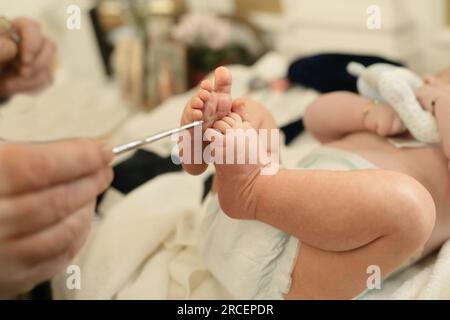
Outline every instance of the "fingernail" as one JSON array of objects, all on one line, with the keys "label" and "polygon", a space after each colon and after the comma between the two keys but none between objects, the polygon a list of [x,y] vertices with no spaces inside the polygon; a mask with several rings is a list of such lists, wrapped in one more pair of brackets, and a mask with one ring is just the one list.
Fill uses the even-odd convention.
[{"label": "fingernail", "polygon": [[109,164],[113,159],[114,157],[113,150],[112,152],[113,147],[108,143],[101,143],[101,150],[103,157],[104,161]]}]

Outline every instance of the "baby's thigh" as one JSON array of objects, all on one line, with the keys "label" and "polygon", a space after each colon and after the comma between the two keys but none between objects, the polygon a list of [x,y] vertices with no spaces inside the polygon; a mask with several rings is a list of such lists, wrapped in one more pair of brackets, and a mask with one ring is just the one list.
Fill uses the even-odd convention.
[{"label": "baby's thigh", "polygon": [[428,242],[427,242],[423,251],[420,257],[424,257],[440,248],[444,243],[450,240],[450,208],[438,208],[436,216],[436,220],[435,227]]},{"label": "baby's thigh", "polygon": [[380,281],[407,264],[409,260],[420,251],[420,247],[404,246],[398,243],[399,238],[394,236],[385,236],[361,248],[345,252],[331,252],[315,248],[303,243],[299,248],[298,257],[291,277],[292,281],[290,290],[285,299],[354,299],[369,289],[368,284],[373,284],[374,270],[379,271]]}]

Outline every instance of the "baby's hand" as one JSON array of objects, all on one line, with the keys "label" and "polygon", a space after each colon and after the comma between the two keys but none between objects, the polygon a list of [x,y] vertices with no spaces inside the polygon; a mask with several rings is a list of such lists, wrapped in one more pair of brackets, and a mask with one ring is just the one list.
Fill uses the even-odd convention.
[{"label": "baby's hand", "polygon": [[211,81],[206,80],[201,83],[201,89],[191,100],[187,105],[185,109],[180,124],[185,125],[195,121],[204,120],[204,130],[213,126],[214,122],[230,114],[232,106],[231,89],[232,81],[231,74],[228,69],[224,67],[216,68],[214,86]]},{"label": "baby's hand", "polygon": [[397,114],[392,107],[386,104],[380,104],[369,111],[364,120],[364,124],[367,129],[372,132],[380,136],[385,137],[398,135],[406,132],[407,129],[400,118]]},{"label": "baby's hand", "polygon": [[419,102],[423,108],[423,109],[435,114],[435,105],[438,99],[439,99],[446,95],[449,95],[448,92],[438,85],[431,84],[427,84],[422,86],[415,90],[416,97]]}]

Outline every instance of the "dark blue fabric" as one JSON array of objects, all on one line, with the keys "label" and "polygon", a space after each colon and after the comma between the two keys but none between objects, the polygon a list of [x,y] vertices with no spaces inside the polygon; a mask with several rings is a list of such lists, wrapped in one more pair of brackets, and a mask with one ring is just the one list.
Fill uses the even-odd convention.
[{"label": "dark blue fabric", "polygon": [[297,84],[314,89],[322,93],[327,93],[335,91],[348,91],[357,93],[357,79],[348,73],[346,69],[348,64],[353,61],[360,63],[367,66],[377,63],[388,63],[400,66],[404,66],[401,63],[374,56],[368,56],[344,54],[320,54],[299,59],[290,66],[288,74],[288,78],[292,83]]}]

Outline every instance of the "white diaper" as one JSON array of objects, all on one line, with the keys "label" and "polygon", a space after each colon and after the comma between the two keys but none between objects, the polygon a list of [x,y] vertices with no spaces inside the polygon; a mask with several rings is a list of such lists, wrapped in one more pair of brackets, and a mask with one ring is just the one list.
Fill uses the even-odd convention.
[{"label": "white diaper", "polygon": [[[220,208],[217,194],[210,194],[205,203],[206,211],[202,229],[202,237],[200,241],[200,249],[207,265],[213,274],[236,299],[283,299],[283,294],[288,293],[291,285],[291,275],[295,265],[300,245],[300,241],[286,233],[266,224],[256,221],[244,221],[230,219]],[[320,147],[298,163],[300,169],[320,169],[339,170],[373,169],[377,167],[358,155],[332,148]]]},{"label": "white diaper", "polygon": [[299,248],[299,241],[288,234],[266,224],[256,221],[248,221],[234,220],[228,217],[220,208],[217,194],[210,194],[206,201],[206,211],[200,248],[206,263],[214,275],[236,299],[276,300],[283,299],[283,294],[288,293],[291,283],[291,276]]}]

